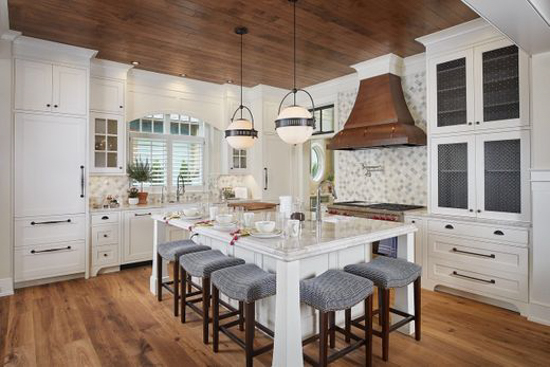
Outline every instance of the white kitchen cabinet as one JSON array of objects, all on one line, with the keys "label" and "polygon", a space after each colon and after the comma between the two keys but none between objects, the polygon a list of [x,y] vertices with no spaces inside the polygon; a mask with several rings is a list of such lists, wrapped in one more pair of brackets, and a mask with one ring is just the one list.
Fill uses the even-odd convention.
[{"label": "white kitchen cabinet", "polygon": [[122,115],[93,112],[90,115],[90,146],[92,150],[91,159],[91,173],[108,174],[125,174],[126,156],[126,134],[125,123]]},{"label": "white kitchen cabinet", "polygon": [[118,267],[120,264],[120,251],[122,243],[122,222],[120,219],[120,213],[116,212],[100,213],[92,215],[91,236],[91,242],[92,246],[91,257],[91,275],[96,276],[101,269],[112,267]]},{"label": "white kitchen cabinet", "polygon": [[273,102],[264,102],[263,105],[263,133],[269,133],[274,134],[276,133],[275,128],[275,121],[278,116],[279,103]]},{"label": "white kitchen cabinet", "polygon": [[52,112],[67,114],[84,115],[87,113],[88,97],[88,70],[84,68],[72,67],[21,59],[16,59],[15,64],[16,71],[15,98],[15,108],[18,110]]},{"label": "white kitchen cabinet", "polygon": [[528,56],[510,41],[501,39],[450,53],[428,57],[428,68],[427,72],[428,116],[431,134],[459,133],[460,132],[489,129],[497,129],[529,126],[529,67]]},{"label": "white kitchen cabinet", "polygon": [[124,114],[124,105],[125,107],[124,93],[125,89],[124,84],[124,80],[108,79],[106,78],[92,77],[90,83],[90,110],[109,113]]},{"label": "white kitchen cabinet", "polygon": [[124,214],[124,242],[122,258],[122,264],[144,261],[152,260],[153,248],[154,223],[151,216],[156,212],[149,210],[140,210],[136,211],[128,212]]},{"label": "white kitchen cabinet", "polygon": [[248,174],[250,171],[250,163],[249,150],[245,149],[235,149],[229,146],[229,174]]},{"label": "white kitchen cabinet", "polygon": [[291,187],[291,177],[292,175],[290,162],[292,162],[291,146],[287,144],[276,135],[266,134],[262,134],[261,138],[263,145],[263,157],[264,163],[263,167],[261,187],[263,192],[262,197],[265,200],[278,200],[280,196],[292,194]]},{"label": "white kitchen cabinet", "polygon": [[22,217],[60,215],[85,213],[87,204],[86,189],[86,142],[87,126],[85,118],[23,113],[17,113],[15,117],[15,217]]},{"label": "white kitchen cabinet", "polygon": [[427,276],[427,249],[426,244],[427,226],[427,222],[424,218],[420,217],[412,216],[405,215],[404,222],[406,223],[415,225],[419,229],[415,234],[415,263],[422,266],[422,276],[425,277]]},{"label": "white kitchen cabinet", "polygon": [[530,221],[529,177],[530,157],[530,139],[528,130],[515,131],[497,132],[469,135],[464,135],[433,138],[431,142],[431,212],[439,214],[456,215],[492,219],[518,221]]}]

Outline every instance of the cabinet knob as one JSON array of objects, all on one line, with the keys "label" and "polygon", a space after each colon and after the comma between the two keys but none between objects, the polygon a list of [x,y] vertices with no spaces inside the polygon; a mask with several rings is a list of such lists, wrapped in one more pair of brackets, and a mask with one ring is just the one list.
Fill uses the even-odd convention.
[{"label": "cabinet knob", "polygon": [[122,104],[121,106],[120,104],[119,108],[123,108]]},{"label": "cabinet knob", "polygon": [[51,104],[48,104],[45,106],[50,107],[51,107]]},{"label": "cabinet knob", "polygon": [[481,213],[483,211],[478,209],[477,212],[477,213]]},{"label": "cabinet knob", "polygon": [[478,121],[475,122],[477,123],[475,124],[480,125],[480,122]]},{"label": "cabinet knob", "polygon": [[109,236],[106,234],[104,234],[103,237],[106,238]]},{"label": "cabinet knob", "polygon": [[106,253],[103,254],[104,257],[108,257],[108,254]]},{"label": "cabinet knob", "polygon": [[119,169],[123,169],[122,165],[121,167],[120,165]]},{"label": "cabinet knob", "polygon": [[469,212],[473,212],[474,210],[473,209],[469,209]]},{"label": "cabinet knob", "polygon": [[450,224],[448,224],[444,227],[447,229],[453,230],[454,228],[455,227]]},{"label": "cabinet knob", "polygon": [[473,125],[473,123],[472,122],[468,122],[468,125]]},{"label": "cabinet knob", "polygon": [[54,104],[54,108],[58,108],[58,107],[57,103],[55,106]]}]

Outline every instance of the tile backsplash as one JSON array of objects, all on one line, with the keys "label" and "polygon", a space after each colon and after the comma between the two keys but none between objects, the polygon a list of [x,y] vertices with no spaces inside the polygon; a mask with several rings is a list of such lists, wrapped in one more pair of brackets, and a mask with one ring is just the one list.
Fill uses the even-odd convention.
[{"label": "tile backsplash", "polygon": [[[336,151],[336,173],[335,178],[339,196],[338,201],[360,200],[382,202],[392,202],[423,205],[427,205],[427,148],[423,147],[403,147],[349,151]],[[426,73],[423,71],[401,77],[405,100],[416,125],[426,131]],[[339,123],[340,129],[345,124],[355,102],[357,89],[338,93],[337,100]],[[373,165],[382,165],[384,170],[380,172],[373,172],[368,178],[362,164]]]}]

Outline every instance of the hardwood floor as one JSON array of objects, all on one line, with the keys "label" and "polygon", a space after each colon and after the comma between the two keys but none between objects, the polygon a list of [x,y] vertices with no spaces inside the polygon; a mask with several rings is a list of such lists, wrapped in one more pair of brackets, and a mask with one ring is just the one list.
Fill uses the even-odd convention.
[{"label": "hardwood floor", "polygon": [[[197,316],[190,311],[187,324],[181,325],[178,319],[172,316],[172,303],[168,294],[161,304],[148,291],[150,267],[140,267],[87,280],[76,280],[19,290],[15,296],[0,298],[0,358],[5,366],[238,366],[244,365],[244,352],[222,335],[220,339],[220,351],[216,356],[210,346],[202,345],[201,324]],[[374,366],[548,366],[550,362],[550,328],[529,322],[512,312],[453,296],[423,290],[423,333],[421,343],[398,333],[392,333],[390,344],[390,362],[384,363],[380,357],[381,350],[380,338],[374,338]],[[361,349],[338,361],[333,366],[361,366],[364,353]],[[271,354],[265,354],[255,360],[255,366],[271,366]],[[316,344],[308,349],[313,356]]]}]

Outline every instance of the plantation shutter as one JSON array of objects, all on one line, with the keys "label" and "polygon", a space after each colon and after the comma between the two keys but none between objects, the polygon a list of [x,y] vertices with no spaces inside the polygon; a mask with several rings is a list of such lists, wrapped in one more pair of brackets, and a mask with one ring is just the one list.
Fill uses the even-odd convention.
[{"label": "plantation shutter", "polygon": [[152,185],[166,185],[167,154],[167,145],[165,140],[161,140],[145,138],[137,138],[135,137],[131,139],[133,161],[134,160],[139,159],[144,162],[147,161],[152,168]]},{"label": "plantation shutter", "polygon": [[174,141],[172,147],[172,177],[173,185],[177,185],[178,176],[182,173],[186,187],[187,186],[203,186],[203,142],[188,142]]}]

